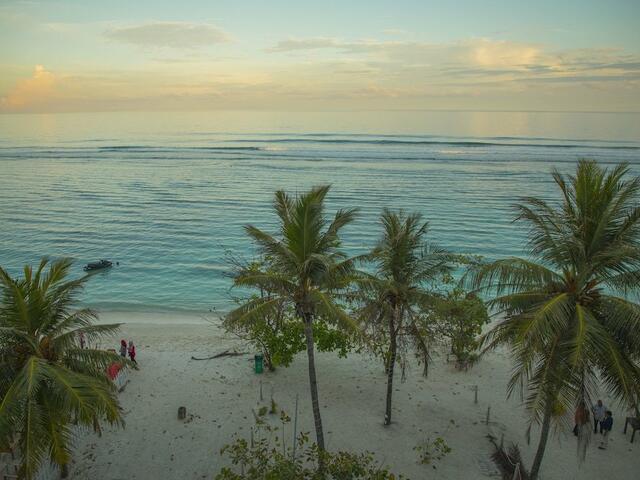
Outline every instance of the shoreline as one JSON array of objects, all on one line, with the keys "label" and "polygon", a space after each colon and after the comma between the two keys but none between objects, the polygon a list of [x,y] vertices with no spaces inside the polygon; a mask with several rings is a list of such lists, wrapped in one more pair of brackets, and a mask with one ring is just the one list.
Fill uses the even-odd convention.
[{"label": "shoreline", "polygon": [[78,304],[82,308],[86,308],[94,311],[101,315],[102,314],[120,313],[133,314],[139,313],[146,314],[159,314],[164,315],[173,314],[189,316],[194,316],[215,314],[224,315],[226,311],[220,311],[212,309],[202,308],[184,308],[160,305],[134,304],[125,303],[121,304],[111,304],[107,305],[99,303],[97,304]]},{"label": "shoreline", "polygon": [[155,325],[210,325],[219,322],[221,318],[210,312],[204,313],[205,312],[168,311],[158,311],[150,310],[146,311],[110,310],[106,311],[102,310],[95,310],[98,316],[98,323],[102,324],[109,323],[120,323],[126,325],[132,324]]}]

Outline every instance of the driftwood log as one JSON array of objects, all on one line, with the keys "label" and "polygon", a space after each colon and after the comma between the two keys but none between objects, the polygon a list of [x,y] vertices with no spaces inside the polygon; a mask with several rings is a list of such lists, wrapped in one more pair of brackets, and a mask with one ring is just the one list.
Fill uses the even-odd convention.
[{"label": "driftwood log", "polygon": [[207,360],[224,357],[231,356],[239,356],[248,354],[250,352],[238,352],[226,350],[223,352],[219,353],[212,356],[203,358],[199,358],[192,356],[191,359],[200,361]]}]

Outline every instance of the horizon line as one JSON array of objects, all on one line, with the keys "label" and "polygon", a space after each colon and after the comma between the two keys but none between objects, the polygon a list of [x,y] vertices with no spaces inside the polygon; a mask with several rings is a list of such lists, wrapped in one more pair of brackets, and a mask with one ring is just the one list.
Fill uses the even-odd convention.
[{"label": "horizon line", "polygon": [[0,111],[0,115],[42,115],[75,114],[110,113],[196,113],[219,112],[271,112],[294,113],[343,113],[366,112],[439,112],[462,113],[562,113],[585,114],[640,114],[640,110],[623,110],[619,111],[613,110],[515,110],[497,109],[493,110],[489,109],[405,109],[381,108],[363,109],[359,108],[355,109],[340,109],[326,110],[306,109],[302,110],[288,109],[236,108],[230,108],[228,109],[173,109],[165,110],[161,109],[155,110],[122,109],[114,110],[84,110],[41,112],[14,112]]}]

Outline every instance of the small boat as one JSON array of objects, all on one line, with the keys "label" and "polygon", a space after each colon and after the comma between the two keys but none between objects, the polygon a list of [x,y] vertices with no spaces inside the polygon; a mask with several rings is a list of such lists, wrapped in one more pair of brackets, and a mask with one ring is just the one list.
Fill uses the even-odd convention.
[{"label": "small boat", "polygon": [[113,263],[112,262],[107,260],[101,259],[101,260],[97,262],[93,262],[89,263],[85,266],[83,267],[84,271],[90,271],[108,268],[112,267]]}]

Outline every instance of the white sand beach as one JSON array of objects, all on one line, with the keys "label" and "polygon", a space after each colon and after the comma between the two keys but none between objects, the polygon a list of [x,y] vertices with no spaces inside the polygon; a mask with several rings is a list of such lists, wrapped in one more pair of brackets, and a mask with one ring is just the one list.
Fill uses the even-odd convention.
[{"label": "white sand beach", "polygon": [[[306,356],[301,352],[289,368],[280,368],[274,373],[254,374],[252,367],[253,355],[196,361],[190,357],[207,357],[231,348],[254,352],[239,341],[196,315],[111,312],[101,314],[101,323],[123,322],[122,337],[136,341],[140,370],[131,372],[130,382],[120,396],[126,423],[126,429],[106,428],[101,438],[88,432],[78,439],[71,474],[74,479],[120,480],[143,479],[211,479],[226,461],[219,453],[221,447],[232,441],[236,431],[247,438],[254,421],[252,411],[259,403],[259,383],[263,383],[264,405],[268,405],[272,388],[277,405],[293,416],[295,397],[299,394],[299,430],[314,434],[308,386]],[[487,356],[475,367],[466,372],[459,372],[440,355],[435,357],[428,379],[422,376],[420,367],[414,363],[403,384],[397,374],[394,396],[394,423],[389,427],[382,426],[386,378],[379,361],[363,354],[350,354],[345,360],[332,353],[318,353],[316,361],[326,441],[328,449],[371,450],[378,460],[411,479],[470,479],[499,478],[489,456],[493,448],[486,437],[489,430],[519,444],[529,467],[536,445],[538,431],[533,432],[531,445],[527,446],[525,438],[526,414],[516,399],[506,401],[506,387],[510,366],[506,354],[498,352]],[[607,451],[599,450],[595,438],[590,444],[585,463],[579,466],[576,455],[576,440],[570,432],[556,435],[551,439],[543,462],[542,475],[543,480],[633,479],[639,476],[640,437],[632,445],[622,432],[626,413],[603,397],[614,413],[614,427]],[[425,438],[442,436],[453,450],[448,456],[432,465],[420,465],[413,447]],[[177,420],[179,406],[187,407],[187,421]],[[474,404],[473,385],[479,385],[479,404]],[[488,405],[491,409],[491,426],[484,423]],[[290,443],[292,427],[290,423],[285,429]],[[113,345],[102,344],[103,348],[116,347],[119,339],[114,339]],[[279,424],[279,416],[273,415],[272,424]]]}]

